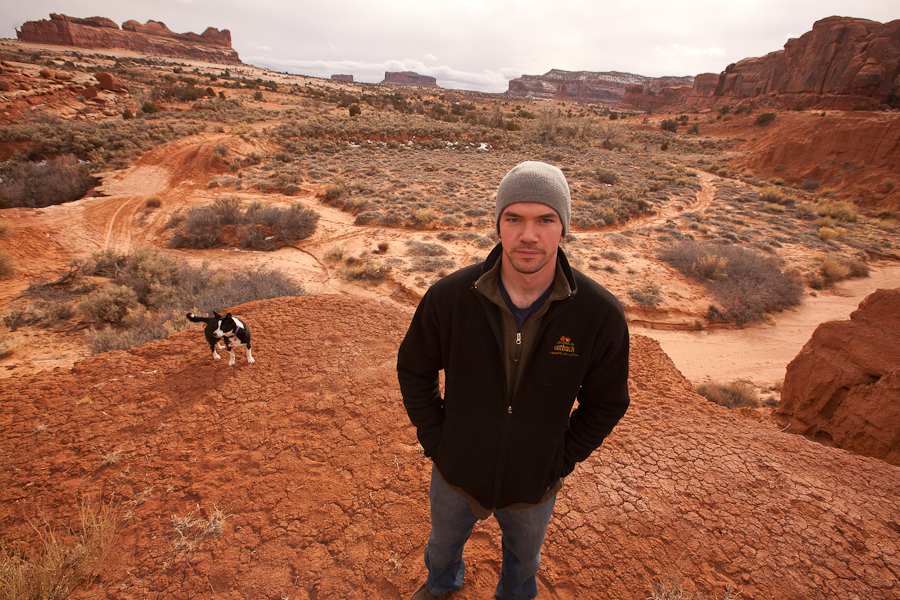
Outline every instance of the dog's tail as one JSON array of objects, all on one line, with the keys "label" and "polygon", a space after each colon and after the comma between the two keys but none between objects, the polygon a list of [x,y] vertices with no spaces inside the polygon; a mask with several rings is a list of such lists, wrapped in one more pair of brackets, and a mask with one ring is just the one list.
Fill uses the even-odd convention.
[{"label": "dog's tail", "polygon": [[189,321],[196,322],[208,323],[211,319],[208,317],[198,317],[191,313],[186,313],[186,317]]}]

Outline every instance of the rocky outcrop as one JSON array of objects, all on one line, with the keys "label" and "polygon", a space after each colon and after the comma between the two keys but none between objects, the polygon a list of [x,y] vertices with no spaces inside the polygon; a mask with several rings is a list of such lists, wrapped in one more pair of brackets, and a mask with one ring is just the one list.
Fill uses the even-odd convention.
[{"label": "rocky outcrop", "polygon": [[182,34],[171,32],[164,23],[150,20],[143,25],[134,20],[125,22],[121,29],[110,19],[99,17],[83,19],[52,13],[49,20],[31,21],[24,23],[17,33],[18,39],[24,42],[95,49],[123,50],[174,57],[194,59],[217,63],[241,64],[237,52],[232,49],[230,31],[208,28],[200,35],[190,32]]},{"label": "rocky outcrop", "polygon": [[628,86],[637,86],[655,93],[667,87],[689,86],[694,82],[694,77],[666,77],[652,78],[628,73],[614,72],[590,72],[586,71],[572,72],[555,69],[543,75],[526,75],[510,81],[506,95],[517,97],[551,99],[589,103],[614,104],[620,102]]},{"label": "rocky outcrop", "polygon": [[351,74],[335,74],[331,76],[331,80],[347,82],[353,82],[355,77]]},{"label": "rocky outcrop", "polygon": [[710,90],[710,75],[699,76],[692,87],[673,90],[664,98],[632,89],[622,99],[621,108],[643,110],[683,110],[756,100],[769,105],[788,107],[800,104],[808,108],[851,109],[860,103],[866,103],[873,107],[900,107],[900,19],[884,24],[866,19],[832,16],[816,22],[811,31],[786,43],[783,49],[758,58],[748,58],[728,66],[717,78],[715,89]]},{"label": "rocky outcrop", "polygon": [[849,321],[830,322],[820,325],[797,357],[788,365],[780,402],[776,414],[790,421],[793,430],[859,454],[878,458],[900,466],[900,288],[889,290],[879,290],[865,299],[851,315]]},{"label": "rocky outcrop", "polygon": [[405,85],[426,87],[439,88],[436,82],[436,78],[429,76],[420,75],[415,72],[386,72],[384,80],[380,83],[384,84]]}]

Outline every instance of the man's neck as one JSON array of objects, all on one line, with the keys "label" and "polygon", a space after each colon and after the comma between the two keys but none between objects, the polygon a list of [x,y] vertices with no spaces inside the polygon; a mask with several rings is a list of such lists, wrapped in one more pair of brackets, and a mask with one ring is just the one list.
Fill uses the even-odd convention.
[{"label": "man's neck", "polygon": [[519,308],[527,308],[542,295],[553,282],[556,274],[557,261],[555,257],[542,269],[535,273],[528,274],[519,272],[501,256],[500,270],[499,275],[511,301]]}]

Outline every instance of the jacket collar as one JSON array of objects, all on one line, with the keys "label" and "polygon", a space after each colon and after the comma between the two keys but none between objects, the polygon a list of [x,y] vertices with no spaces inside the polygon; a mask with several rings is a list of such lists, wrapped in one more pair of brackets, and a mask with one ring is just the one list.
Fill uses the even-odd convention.
[{"label": "jacket collar", "polygon": [[[557,273],[562,273],[568,283],[571,296],[574,296],[577,292],[577,285],[573,271],[570,266],[567,258],[561,246],[557,253]],[[500,260],[502,253],[502,244],[498,242],[482,265],[481,276],[493,269]]]}]

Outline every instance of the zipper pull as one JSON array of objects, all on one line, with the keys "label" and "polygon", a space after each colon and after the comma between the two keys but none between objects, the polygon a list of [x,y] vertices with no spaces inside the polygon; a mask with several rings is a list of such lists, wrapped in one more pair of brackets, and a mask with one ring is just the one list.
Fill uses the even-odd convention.
[{"label": "zipper pull", "polygon": [[520,346],[521,344],[521,332],[517,332],[516,343],[516,345]]},{"label": "zipper pull", "polygon": [[507,410],[508,414],[512,414],[512,407],[513,406],[509,405]]}]

